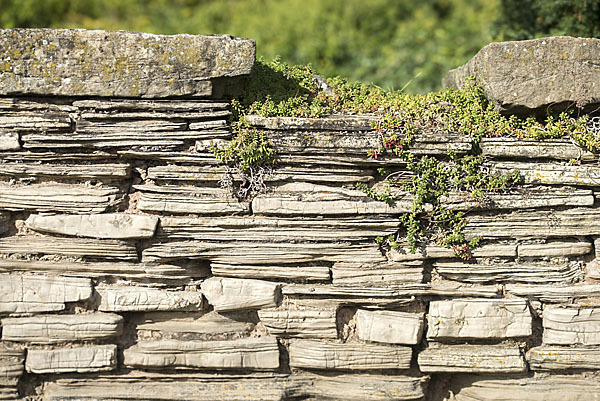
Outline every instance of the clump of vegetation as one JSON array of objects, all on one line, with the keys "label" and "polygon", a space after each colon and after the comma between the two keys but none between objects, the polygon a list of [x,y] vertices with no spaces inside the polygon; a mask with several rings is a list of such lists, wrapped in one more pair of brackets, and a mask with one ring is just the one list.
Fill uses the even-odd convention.
[{"label": "clump of vegetation", "polygon": [[[376,86],[354,82],[338,77],[324,81],[308,66],[289,66],[276,59],[270,62],[259,60],[243,97],[233,102],[234,126],[237,136],[226,149],[215,149],[215,155],[246,176],[240,194],[245,197],[254,192],[264,189],[265,166],[272,166],[276,152],[260,132],[248,130],[244,115],[317,117],[334,113],[357,114],[370,114],[378,116],[372,127],[380,136],[380,146],[375,149],[364,149],[367,157],[378,159],[391,156],[402,159],[413,176],[410,182],[402,182],[385,170],[383,191],[378,191],[358,182],[357,187],[374,199],[392,204],[396,201],[393,188],[413,194],[412,211],[401,217],[403,229],[395,235],[377,240],[381,245],[396,248],[400,246],[400,238],[405,238],[412,252],[430,240],[453,249],[458,256],[468,258],[472,248],[479,244],[478,238],[468,240],[462,233],[466,223],[464,212],[452,210],[443,201],[450,194],[467,194],[473,198],[482,199],[490,192],[506,189],[522,182],[518,171],[500,177],[490,174],[485,167],[485,161],[477,146],[483,137],[507,136],[521,138],[542,139],[569,136],[580,145],[594,152],[600,151],[599,139],[587,127],[588,116],[575,117],[567,112],[548,117],[543,121],[503,116],[486,99],[481,88],[472,80],[461,90],[448,90],[421,95],[411,95],[398,91],[386,91]],[[471,138],[471,150],[461,155],[451,151],[442,156],[418,155],[410,151],[417,137],[423,133],[449,135],[457,134]]]}]

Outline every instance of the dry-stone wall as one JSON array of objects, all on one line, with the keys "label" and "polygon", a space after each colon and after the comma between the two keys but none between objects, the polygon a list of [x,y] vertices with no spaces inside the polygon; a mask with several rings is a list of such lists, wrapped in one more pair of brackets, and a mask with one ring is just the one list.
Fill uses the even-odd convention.
[{"label": "dry-stone wall", "polygon": [[[480,143],[492,171],[520,170],[528,185],[477,202],[450,196],[444,201],[454,209],[471,211],[465,233],[486,238],[467,265],[450,250],[432,245],[416,253],[380,250],[373,238],[398,230],[398,215],[411,210],[410,195],[391,206],[371,199],[353,187],[356,182],[374,183],[378,166],[402,166],[401,161],[366,159],[365,150],[379,145],[369,116],[335,116],[317,119],[248,117],[251,125],[263,131],[278,151],[278,164],[267,182],[268,192],[241,203],[218,185],[225,170],[207,149],[210,141],[230,139],[229,103],[219,98],[243,83],[235,78],[249,73],[254,61],[254,42],[227,37],[167,36],[89,31],[9,30],[0,33],[0,399],[57,400],[456,400],[591,400],[600,397],[596,371],[600,366],[600,272],[594,258],[600,246],[600,209],[596,208],[600,177],[595,156],[565,140],[538,142],[496,138]],[[423,133],[412,148],[418,154],[464,153],[471,148],[471,138]],[[572,157],[591,164],[564,165]]]}]

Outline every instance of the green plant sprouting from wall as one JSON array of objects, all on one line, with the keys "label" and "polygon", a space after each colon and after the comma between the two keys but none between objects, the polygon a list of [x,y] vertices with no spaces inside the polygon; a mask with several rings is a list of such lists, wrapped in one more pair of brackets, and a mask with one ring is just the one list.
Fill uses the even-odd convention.
[{"label": "green plant sprouting from wall", "polygon": [[[468,259],[471,249],[479,244],[479,238],[467,238],[461,233],[466,223],[465,212],[452,210],[443,200],[451,194],[465,194],[483,201],[490,192],[503,190],[519,183],[521,178],[517,172],[498,177],[487,172],[478,145],[483,137],[513,137],[537,140],[569,136],[579,145],[593,152],[600,152],[600,141],[587,126],[588,115],[575,116],[573,111],[548,116],[543,122],[533,117],[523,119],[503,116],[487,101],[481,88],[471,81],[462,90],[448,90],[421,95],[409,95],[399,91],[390,92],[373,85],[351,82],[339,77],[323,80],[308,66],[289,66],[276,59],[270,62],[259,60],[242,97],[233,102],[233,125],[236,136],[226,149],[215,149],[215,155],[246,176],[240,195],[246,196],[264,188],[263,180],[266,169],[262,171],[257,185],[254,172],[272,165],[275,159],[275,151],[260,132],[250,130],[244,120],[244,115],[318,117],[333,113],[368,114],[379,116],[373,126],[382,142],[378,149],[364,149],[368,157],[383,160],[389,156],[401,159],[412,178],[409,182],[398,180],[394,173],[381,171],[384,175],[384,191],[378,191],[360,182],[356,186],[372,198],[391,204],[396,200],[394,192],[410,192],[413,196],[412,211],[401,216],[402,230],[395,235],[378,239],[380,245],[399,248],[404,237],[413,253],[419,246],[434,240],[440,245],[454,249],[458,256]],[[423,133],[446,135],[460,135],[471,139],[471,150],[460,154],[451,151],[442,156],[418,155],[410,151],[417,137]]]}]

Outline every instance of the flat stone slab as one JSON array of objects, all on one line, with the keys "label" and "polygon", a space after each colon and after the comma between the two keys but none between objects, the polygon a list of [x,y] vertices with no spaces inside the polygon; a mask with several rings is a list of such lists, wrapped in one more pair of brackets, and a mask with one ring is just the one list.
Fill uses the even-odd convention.
[{"label": "flat stone slab", "polygon": [[547,106],[557,106],[562,107],[576,104],[591,109],[600,105],[600,40],[589,38],[559,37],[548,37],[533,40],[491,43],[483,48],[466,64],[451,71],[443,78],[443,87],[460,88],[465,86],[467,77],[473,76],[478,84],[482,86],[487,98],[505,111],[513,113],[522,113],[532,110],[546,111]]},{"label": "flat stone slab", "polygon": [[264,309],[258,311],[258,316],[270,334],[280,337],[307,338],[320,338],[337,339],[336,316],[336,308],[334,304],[330,304],[333,306],[318,308],[307,308],[299,309],[287,307]]},{"label": "flat stone slab", "polygon": [[464,300],[454,300],[432,301],[429,308],[427,337],[432,339],[447,338],[491,338],[524,337],[532,335],[532,317],[526,301],[521,299],[466,299]]},{"label": "flat stone slab", "polygon": [[117,363],[117,345],[99,345],[46,350],[40,349],[28,349],[25,365],[27,372],[38,374],[66,373],[73,372],[79,373],[105,371],[116,369]]},{"label": "flat stone slab", "polygon": [[423,314],[401,312],[395,311],[373,311],[362,309],[358,309],[355,316],[358,336],[361,340],[384,343],[414,345],[420,341],[424,325],[424,318]]},{"label": "flat stone slab", "polygon": [[57,277],[52,277],[33,275],[11,275],[1,274],[0,279],[0,314],[16,314],[58,311],[65,310],[65,302],[76,302],[89,299],[92,294],[92,285],[91,280],[83,278]]},{"label": "flat stone slab", "polygon": [[255,61],[255,41],[225,36],[176,35],[172,36],[116,31],[53,29],[0,29],[0,95],[34,95],[128,97],[159,98],[178,96],[204,97],[212,94],[211,79],[249,74]]},{"label": "flat stone slab", "polygon": [[441,345],[436,347],[429,347],[419,353],[418,360],[419,370],[426,373],[443,372],[505,373],[512,373],[523,372],[527,370],[526,363],[520,350],[517,346],[477,345]]},{"label": "flat stone slab", "polygon": [[42,315],[18,318],[5,318],[1,320],[2,328],[2,340],[7,341],[32,343],[37,344],[52,344],[64,342],[79,341],[103,340],[119,336],[122,332],[123,326],[123,318],[116,313],[92,313],[69,315]]},{"label": "flat stone slab", "polygon": [[203,309],[203,302],[202,293],[195,291],[170,291],[158,289],[135,286],[125,286],[111,285],[104,287],[96,287],[96,290],[100,296],[101,300],[98,310],[102,311],[113,312],[139,312],[162,311],[195,311]]},{"label": "flat stone slab", "polygon": [[600,347],[583,347],[539,346],[529,350],[527,354],[527,360],[531,370],[551,371],[556,370],[577,369],[596,370],[600,369]]},{"label": "flat stone slab", "polygon": [[152,238],[158,224],[158,218],[149,216],[126,214],[108,213],[106,214],[74,215],[55,215],[51,216],[39,215],[30,215],[26,222],[26,226],[36,231],[75,236],[108,239]]},{"label": "flat stone slab", "polygon": [[543,313],[543,344],[566,345],[573,345],[577,344],[586,345],[600,345],[600,308],[576,307],[571,307],[545,306]]},{"label": "flat stone slab", "polygon": [[259,280],[212,277],[204,281],[201,286],[202,292],[215,311],[229,311],[243,309],[258,309],[272,307],[276,307],[281,296],[280,285],[275,283]]},{"label": "flat stone slab", "polygon": [[169,368],[215,369],[246,369],[271,370],[279,368],[279,351],[277,339],[273,337],[261,337],[257,338],[249,338],[227,341],[187,341],[167,340],[142,342],[124,351],[124,364],[131,367],[164,369]]},{"label": "flat stone slab", "polygon": [[413,351],[410,347],[354,343],[341,344],[304,340],[290,343],[289,350],[290,366],[300,368],[336,370],[370,370],[393,369],[409,369]]}]

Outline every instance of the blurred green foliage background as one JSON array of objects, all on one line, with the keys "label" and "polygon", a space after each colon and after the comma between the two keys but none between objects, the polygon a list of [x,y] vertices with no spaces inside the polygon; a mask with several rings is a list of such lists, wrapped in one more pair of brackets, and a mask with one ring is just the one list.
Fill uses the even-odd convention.
[{"label": "blurred green foliage background", "polygon": [[525,39],[556,34],[568,34],[576,36],[600,36],[600,0],[281,0],[0,0],[0,23],[3,28],[24,27],[50,27],[127,30],[169,34],[183,33],[198,34],[228,34],[256,39],[258,55],[270,59],[279,54],[283,61],[294,64],[312,64],[315,69],[325,76],[341,75],[356,80],[373,83],[387,89],[399,89],[406,86],[406,92],[423,93],[439,89],[442,76],[450,69],[463,64],[483,46],[493,40]]}]

